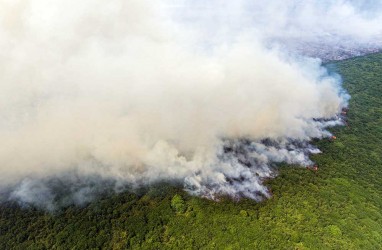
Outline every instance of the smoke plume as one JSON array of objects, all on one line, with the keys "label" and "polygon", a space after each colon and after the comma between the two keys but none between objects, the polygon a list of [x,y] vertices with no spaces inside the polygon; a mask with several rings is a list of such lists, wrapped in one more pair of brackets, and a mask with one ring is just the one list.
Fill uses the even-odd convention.
[{"label": "smoke plume", "polygon": [[338,76],[329,74],[317,58],[303,57],[304,53],[292,49],[293,39],[298,39],[302,44],[340,42],[341,38],[348,37],[346,41],[365,46],[373,41],[373,48],[379,48],[374,38],[381,36],[381,6],[371,1],[290,1],[183,1],[115,0],[111,1],[89,0],[80,1],[64,0],[0,0],[0,181],[2,190],[10,190],[8,198],[54,210],[62,186],[69,192],[60,204],[83,203],[105,190],[100,186],[106,182],[117,192],[127,185],[132,188],[161,181],[175,181],[184,183],[185,189],[194,194],[214,198],[218,195],[244,196],[259,200],[270,195],[261,181],[274,175],[274,163],[284,162],[306,166],[312,164],[308,155],[320,151],[308,144],[311,139],[331,136],[326,127],[343,124],[336,116],[346,104],[348,96],[341,88]]}]

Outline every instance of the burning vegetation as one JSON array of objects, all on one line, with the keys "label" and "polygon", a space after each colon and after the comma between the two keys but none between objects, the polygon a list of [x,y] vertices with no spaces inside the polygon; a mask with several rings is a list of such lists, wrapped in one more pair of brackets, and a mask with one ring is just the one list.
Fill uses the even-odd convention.
[{"label": "burning vegetation", "polygon": [[[217,202],[191,195],[183,190],[182,183],[173,184],[158,183],[147,186],[143,189],[126,189],[122,192],[100,193],[96,201],[80,206],[66,206],[55,213],[48,213],[34,209],[20,208],[12,199],[0,204],[0,249],[49,249],[55,248],[70,249],[112,248],[151,249],[222,249],[226,248],[259,249],[381,249],[382,215],[381,209],[382,149],[382,124],[380,107],[382,88],[382,53],[335,63],[336,68],[343,77],[345,86],[352,96],[350,103],[351,111],[348,118],[352,125],[352,130],[337,125],[329,130],[340,139],[331,144],[328,140],[313,139],[312,143],[324,153],[310,156],[314,162],[307,166],[318,165],[318,171],[282,164],[277,165],[277,176],[265,180],[271,198],[259,203],[249,199],[234,200],[222,195]],[[225,154],[245,155],[251,153],[251,142],[243,139],[242,144],[225,141]],[[261,142],[269,147],[278,147],[274,142],[266,140]],[[242,165],[251,165],[251,161],[243,161]],[[76,188],[75,181],[67,189]],[[41,197],[43,189],[34,198]],[[85,197],[90,196],[83,191]],[[87,185],[94,186],[94,182]]]}]

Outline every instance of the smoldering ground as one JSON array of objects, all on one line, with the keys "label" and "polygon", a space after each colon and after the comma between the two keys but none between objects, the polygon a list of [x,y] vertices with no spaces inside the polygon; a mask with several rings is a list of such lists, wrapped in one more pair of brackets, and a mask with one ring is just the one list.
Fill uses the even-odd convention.
[{"label": "smoldering ground", "polygon": [[[208,3],[222,14],[230,16],[231,24],[224,21],[217,23],[198,14],[196,7],[189,19],[184,6],[196,6],[184,0],[175,5],[173,1],[79,1],[66,0],[4,1],[0,2],[0,70],[0,178],[2,190],[8,190],[6,198],[52,210],[57,204],[86,203],[104,191],[101,183],[108,183],[107,190],[117,191],[163,181],[180,181],[190,193],[213,198],[217,195],[243,196],[259,200],[269,196],[267,189],[262,183],[263,179],[274,175],[274,163],[283,162],[304,165],[312,164],[308,155],[319,151],[308,144],[312,138],[330,137],[327,127],[342,124],[337,115],[346,104],[348,96],[341,88],[339,78],[328,73],[319,59],[304,57],[265,43],[270,36],[268,27],[273,27],[274,32],[280,29],[280,36],[288,37],[279,23],[272,25],[272,18],[258,26],[251,18],[260,15],[255,10],[260,5],[268,6],[264,1],[224,3],[225,8],[213,1]],[[353,6],[353,11],[343,20],[350,20],[349,16],[354,15],[354,26],[373,25],[380,16],[365,16],[358,13],[359,2],[337,1],[345,6]],[[380,29],[373,28],[350,36],[362,36],[365,41],[379,35]],[[349,29],[344,29],[336,25],[337,36],[349,35]],[[301,18],[288,17],[288,23],[301,23]],[[306,33],[307,28],[301,28],[302,38],[314,36]],[[307,6],[316,7],[316,1],[309,1]],[[285,8],[281,1],[272,1]]]}]

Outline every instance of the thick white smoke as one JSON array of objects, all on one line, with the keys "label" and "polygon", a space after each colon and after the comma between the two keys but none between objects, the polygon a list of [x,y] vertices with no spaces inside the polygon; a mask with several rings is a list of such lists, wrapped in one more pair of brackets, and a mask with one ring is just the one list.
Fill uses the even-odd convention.
[{"label": "thick white smoke", "polygon": [[382,2],[371,0],[284,0],[248,0],[226,1],[211,0],[207,1],[199,0],[192,1],[188,0],[173,0],[173,7],[177,9],[177,16],[179,20],[185,20],[189,28],[195,29],[206,44],[218,44],[223,40],[230,40],[235,35],[245,32],[252,32],[261,40],[269,46],[277,45],[294,52],[301,53],[309,56],[318,57],[325,60],[341,59],[362,54],[378,51],[382,48]]},{"label": "thick white smoke", "polygon": [[[184,8],[192,2],[175,5],[173,1],[124,0],[105,1],[41,0],[0,0],[0,182],[4,188],[12,186],[11,197],[51,208],[55,194],[44,180],[55,179],[87,180],[93,176],[120,184],[140,185],[165,180],[182,181],[190,192],[211,197],[217,194],[242,195],[256,199],[269,195],[262,183],[262,178],[272,176],[272,163],[285,162],[306,165],[311,163],[307,155],[318,151],[307,144],[310,139],[330,136],[325,127],[341,124],[335,118],[346,102],[346,94],[342,93],[337,78],[330,76],[320,64],[320,60],[292,56],[275,48],[271,49],[263,42],[278,29],[280,37],[293,32],[297,35],[301,26],[302,38],[317,21],[317,17],[289,15],[283,1],[272,1],[269,5],[264,1],[241,1],[236,4],[226,1],[223,13],[230,13],[228,21],[216,24],[213,19],[200,18],[192,24],[188,21],[200,16],[193,9],[193,18],[181,18]],[[353,14],[355,27],[376,22],[381,16],[367,16],[358,12],[358,6],[348,1],[338,1],[344,6],[354,6],[353,12],[345,12],[347,21]],[[373,26],[358,35],[366,40],[381,31]],[[89,192],[88,188],[74,190],[73,200],[81,200]],[[336,32],[354,36],[353,29],[338,27]],[[283,12],[270,17],[273,6],[282,6]],[[293,22],[296,29],[284,30],[280,24]],[[315,12],[316,1],[309,1],[306,6]],[[210,1],[210,8],[222,9],[216,1]],[[329,12],[324,8],[317,10],[318,15]],[[268,16],[258,26],[255,20]],[[217,33],[209,33],[216,26]],[[50,200],[42,202],[42,196]]]}]

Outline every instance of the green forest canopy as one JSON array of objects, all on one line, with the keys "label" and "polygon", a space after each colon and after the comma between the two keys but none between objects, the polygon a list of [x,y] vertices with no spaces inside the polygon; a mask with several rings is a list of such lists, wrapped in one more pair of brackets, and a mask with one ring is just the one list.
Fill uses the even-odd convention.
[{"label": "green forest canopy", "polygon": [[273,191],[272,198],[260,203],[244,199],[236,201],[227,198],[217,202],[190,196],[179,187],[166,184],[160,184],[150,188],[142,195],[127,192],[102,198],[84,207],[69,207],[55,214],[51,214],[31,208],[23,209],[14,204],[0,204],[0,249],[98,249],[102,248],[113,249],[131,248],[136,249],[283,249],[382,249],[382,54],[374,54],[326,65],[343,76],[345,87],[352,96],[348,115],[349,127],[337,127],[331,130],[338,138],[334,141],[323,140],[314,143],[324,152],[312,158],[320,167],[317,172],[307,170],[303,168],[284,165],[280,167],[278,177],[266,183]]}]

